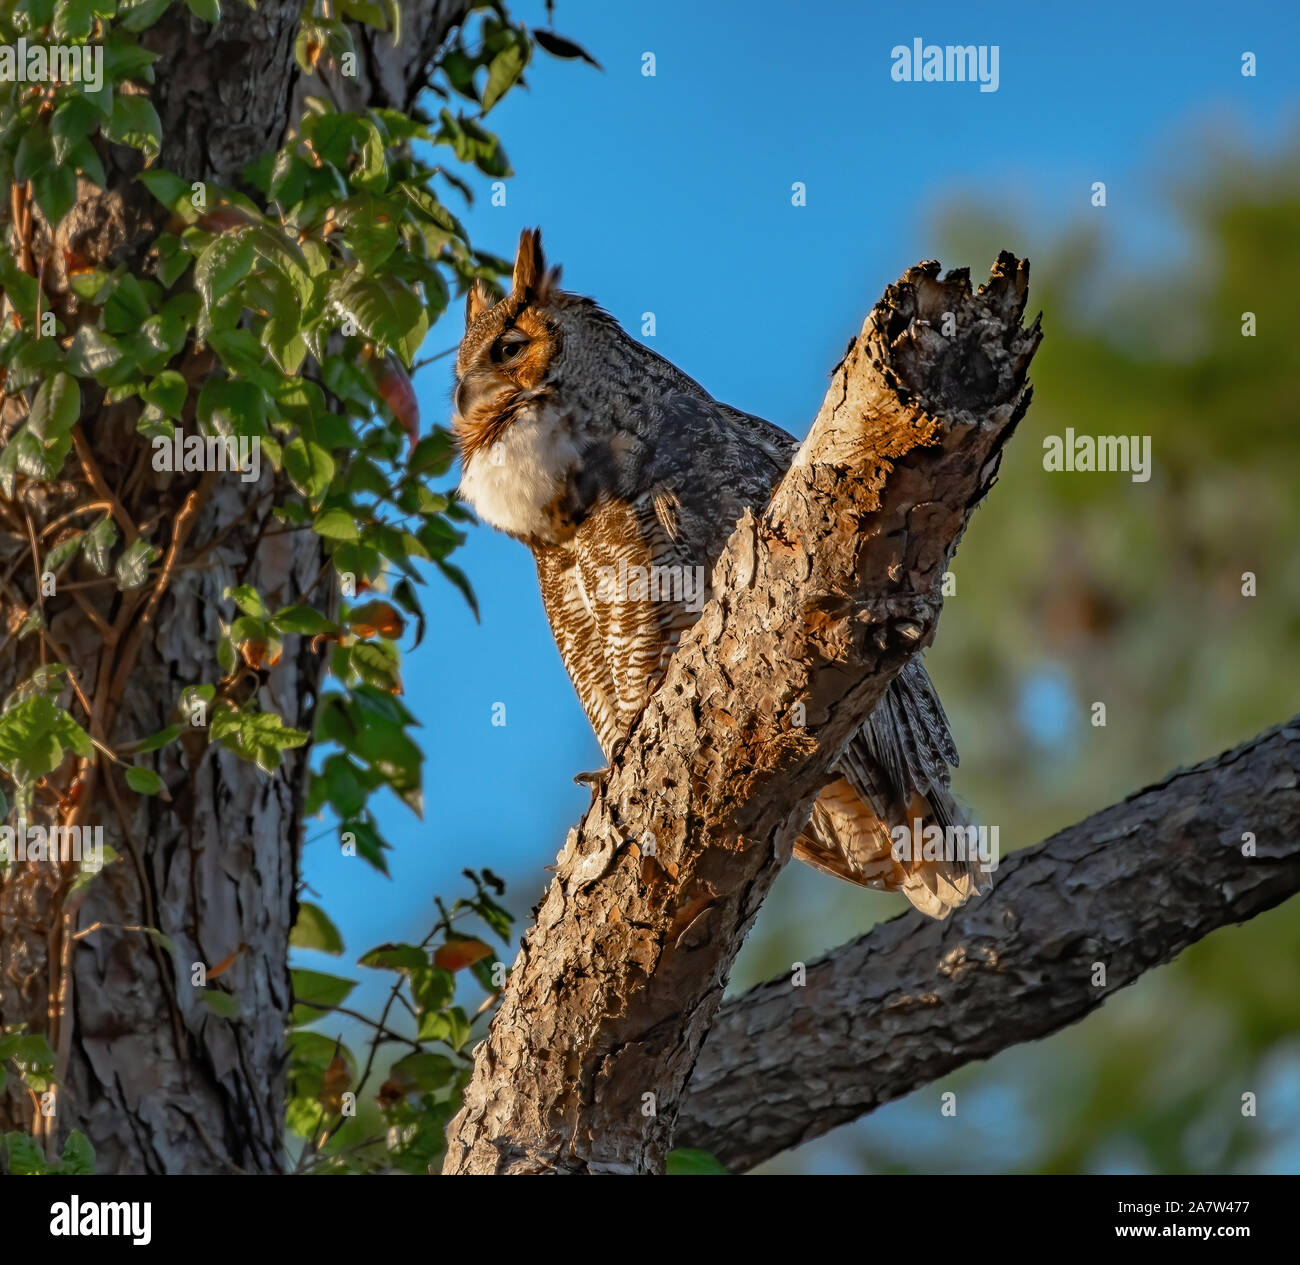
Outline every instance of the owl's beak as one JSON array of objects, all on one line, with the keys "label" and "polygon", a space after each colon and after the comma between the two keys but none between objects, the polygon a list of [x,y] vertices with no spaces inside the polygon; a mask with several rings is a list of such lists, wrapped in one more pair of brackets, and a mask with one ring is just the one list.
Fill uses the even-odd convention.
[{"label": "owl's beak", "polygon": [[496,373],[471,370],[464,375],[456,385],[453,398],[456,411],[463,423],[471,426],[480,425],[493,419],[506,424],[524,406],[545,394],[545,388],[521,389],[506,381]]},{"label": "owl's beak", "polygon": [[460,417],[471,423],[479,421],[499,409],[503,394],[508,394],[508,389],[497,375],[476,370],[470,370],[462,376],[455,387],[454,396],[455,408]]},{"label": "owl's beak", "polygon": [[472,397],[472,388],[470,382],[470,378],[466,376],[461,378],[456,386],[454,394],[454,403],[457,413],[463,416],[467,413]]}]

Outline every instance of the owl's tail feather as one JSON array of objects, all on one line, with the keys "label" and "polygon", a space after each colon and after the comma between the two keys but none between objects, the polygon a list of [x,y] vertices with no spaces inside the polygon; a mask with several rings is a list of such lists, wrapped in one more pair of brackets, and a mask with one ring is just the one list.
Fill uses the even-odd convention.
[{"label": "owl's tail feather", "polygon": [[[946,788],[932,788],[928,798],[916,794],[909,806],[908,823],[911,834],[911,859],[904,862],[905,878],[900,888],[914,906],[933,917],[944,920],[953,909],[990,887],[990,881],[973,846],[977,838],[977,832]],[[933,844],[926,837],[936,827],[944,833],[942,839]]]},{"label": "owl's tail feather", "polygon": [[950,769],[959,760],[940,701],[918,656],[913,658],[901,671],[860,730],[847,743],[831,781],[822,790],[803,833],[796,842],[795,855],[812,866],[860,885],[903,892],[919,910],[940,919],[988,885],[978,845],[985,842],[954,798],[949,787]]},{"label": "owl's tail feather", "polygon": [[940,920],[987,886],[977,859],[948,856],[942,845],[926,845],[925,826],[941,826],[946,840],[952,837],[945,827],[963,825],[965,820],[950,795],[941,808],[916,795],[909,806],[908,840],[905,845],[845,778],[839,777],[828,783],[815,803],[809,823],[795,842],[794,857],[818,870],[870,889],[902,892],[919,911]]},{"label": "owl's tail feather", "polygon": [[949,787],[958,752],[938,695],[918,655],[908,660],[860,729],[842,750],[836,780],[823,789],[807,828],[822,854],[838,854],[844,864],[830,871],[851,881],[902,893],[922,912],[941,919],[988,884],[979,845],[988,845],[983,832],[973,827]]}]

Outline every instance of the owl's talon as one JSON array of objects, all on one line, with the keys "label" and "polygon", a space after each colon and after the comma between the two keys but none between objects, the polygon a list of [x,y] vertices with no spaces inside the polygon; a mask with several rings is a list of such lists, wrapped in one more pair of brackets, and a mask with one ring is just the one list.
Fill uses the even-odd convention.
[{"label": "owl's talon", "polygon": [[603,768],[579,773],[574,776],[573,780],[576,784],[588,786],[594,796],[601,780],[609,773],[609,766]]}]

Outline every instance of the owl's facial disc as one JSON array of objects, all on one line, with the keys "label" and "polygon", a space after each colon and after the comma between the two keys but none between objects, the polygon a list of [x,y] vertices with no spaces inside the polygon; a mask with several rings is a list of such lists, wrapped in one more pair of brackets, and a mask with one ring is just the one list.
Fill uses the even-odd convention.
[{"label": "owl's facial disc", "polygon": [[547,378],[559,347],[559,329],[536,303],[521,303],[513,294],[479,316],[465,335],[457,361],[458,377],[454,394],[456,414],[452,425],[466,457],[479,448],[491,446],[518,417],[528,404],[545,394]]},{"label": "owl's facial disc", "polygon": [[525,230],[520,239],[509,293],[494,304],[484,285],[477,281],[467,294],[466,331],[457,355],[454,428],[466,461],[479,449],[490,447],[548,391],[547,383],[560,351],[560,329],[554,313],[567,298],[557,290],[558,269],[546,270],[539,230]]}]

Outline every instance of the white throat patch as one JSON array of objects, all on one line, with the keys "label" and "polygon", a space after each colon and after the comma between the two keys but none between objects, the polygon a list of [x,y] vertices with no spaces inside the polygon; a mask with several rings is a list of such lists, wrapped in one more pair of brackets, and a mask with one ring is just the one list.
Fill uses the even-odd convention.
[{"label": "white throat patch", "polygon": [[472,505],[481,518],[497,529],[520,536],[547,539],[552,527],[546,510],[562,491],[578,462],[578,450],[567,422],[556,413],[529,410],[510,424],[500,439],[489,448],[478,450],[464,465],[459,494]]}]

